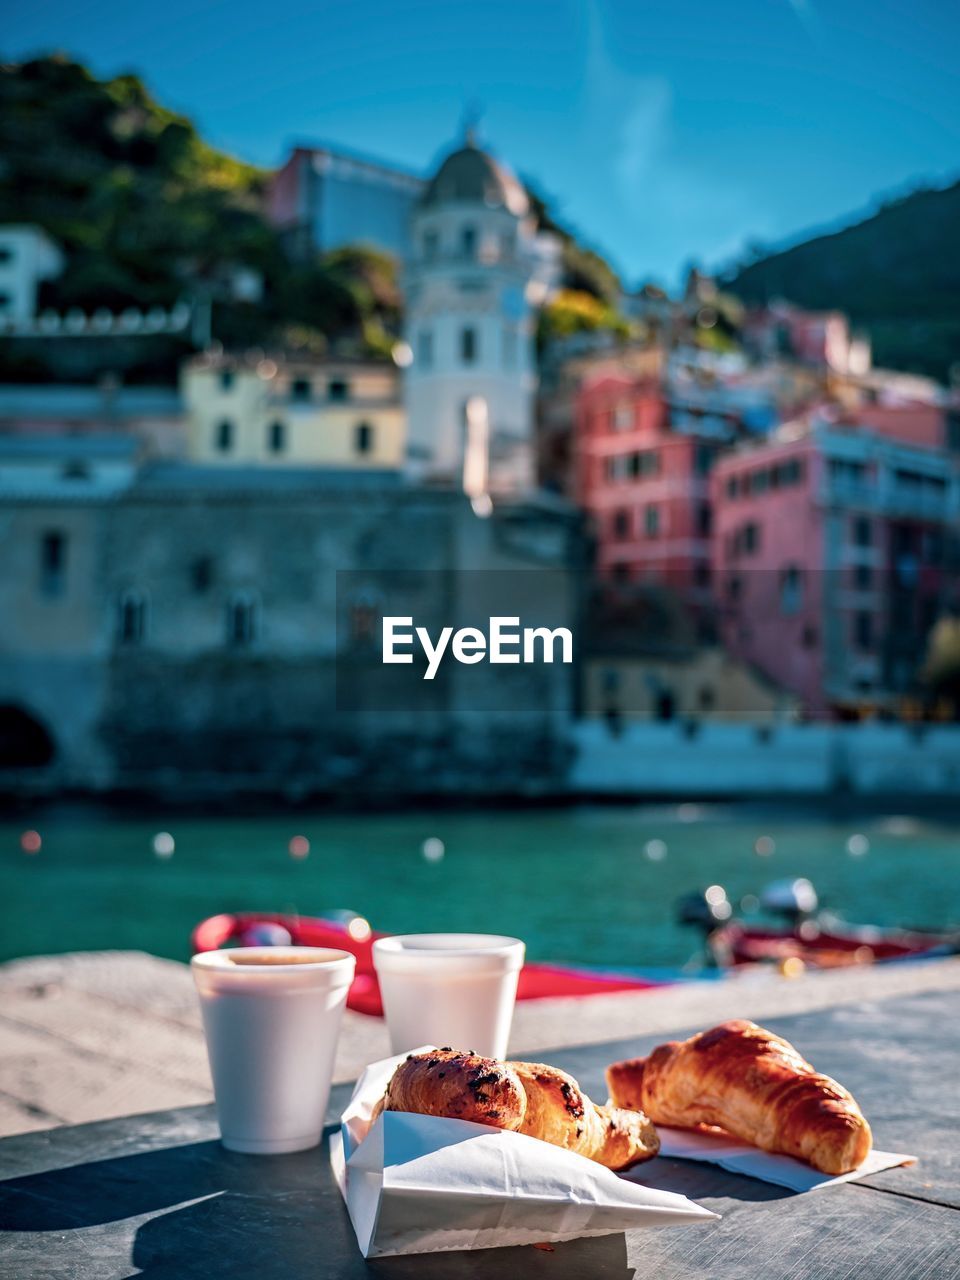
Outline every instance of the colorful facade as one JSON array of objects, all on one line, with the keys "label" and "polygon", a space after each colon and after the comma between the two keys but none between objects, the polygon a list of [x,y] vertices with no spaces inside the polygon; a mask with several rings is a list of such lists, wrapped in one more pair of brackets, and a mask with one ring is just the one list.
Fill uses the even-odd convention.
[{"label": "colorful facade", "polygon": [[207,354],[187,363],[181,373],[182,393],[187,415],[187,456],[190,462],[216,466],[319,467],[399,469],[403,462],[406,433],[398,370],[393,363],[337,359],[325,360],[249,358]]},{"label": "colorful facade", "polygon": [[[667,586],[694,600],[709,600],[712,527],[708,475],[726,434],[733,431],[732,424],[711,422],[709,436],[697,431],[702,418],[670,405],[658,378],[634,379],[607,374],[583,383],[576,403],[573,452],[574,499],[590,518],[596,545],[596,564],[599,577],[620,584],[654,582]],[[682,417],[683,429],[673,426]]]},{"label": "colorful facade", "polygon": [[765,443],[734,451],[719,461],[712,476],[714,582],[721,636],[729,650],[799,697],[807,714],[817,718],[897,711],[897,701],[914,686],[932,623],[951,604],[960,516],[960,475],[951,454],[884,437],[867,426],[835,423],[819,417],[802,427],[786,428]]}]

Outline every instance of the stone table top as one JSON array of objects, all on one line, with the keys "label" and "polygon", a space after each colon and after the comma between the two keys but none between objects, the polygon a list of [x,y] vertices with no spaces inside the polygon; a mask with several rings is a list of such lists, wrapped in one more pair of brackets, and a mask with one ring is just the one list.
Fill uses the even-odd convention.
[{"label": "stone table top", "polygon": [[[326,1147],[288,1156],[263,1158],[231,1154],[219,1145],[212,1107],[191,1107],[16,1136],[0,1142],[0,1273],[3,1280],[117,1280],[139,1274],[158,1280],[195,1280],[244,1275],[261,1280],[351,1280],[355,1277],[491,1280],[510,1277],[556,1280],[655,1276],[659,1280],[722,1280],[956,1280],[960,1275],[960,1166],[956,1138],[960,1128],[960,995],[939,992],[765,1020],[820,1068],[850,1086],[870,1119],[879,1148],[915,1152],[921,1163],[802,1195],[702,1164],[659,1158],[643,1170],[649,1184],[681,1192],[723,1215],[721,1222],[614,1235],[557,1245],[363,1260],[331,1172]],[[655,1035],[537,1055],[574,1073],[589,1093],[603,1097],[603,1067],[618,1057],[645,1052],[664,1037]],[[329,1119],[333,1125],[349,1091],[343,1085],[334,1090]]]}]

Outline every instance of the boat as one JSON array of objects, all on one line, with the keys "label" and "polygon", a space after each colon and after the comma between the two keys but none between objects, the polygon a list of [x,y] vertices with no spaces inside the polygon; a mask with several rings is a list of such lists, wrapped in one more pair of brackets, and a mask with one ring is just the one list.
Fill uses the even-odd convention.
[{"label": "boat", "polygon": [[[351,952],[357,958],[356,974],[348,995],[347,1006],[357,1012],[377,1017],[384,1013],[372,956],[373,941],[387,934],[374,932],[364,917],[348,911],[338,911],[322,917],[306,917],[277,913],[252,913],[222,914],[205,919],[194,929],[191,940],[194,954],[233,945],[291,945],[334,948]],[[527,962],[520,973],[517,995],[519,1001],[561,997],[583,997],[627,991],[641,991],[669,985],[668,980],[656,980],[584,967]]]},{"label": "boat", "polygon": [[762,891],[758,903],[768,914],[783,919],[783,924],[754,923],[735,918],[725,891],[718,885],[683,897],[677,905],[678,922],[701,928],[710,962],[721,969],[760,964],[773,964],[790,969],[790,965],[824,969],[960,954],[960,931],[934,931],[849,924],[834,915],[820,911],[816,891],[808,879],[775,881]]},{"label": "boat", "polygon": [[734,922],[714,932],[709,939],[710,950],[722,968],[762,963],[778,963],[799,959],[807,966],[818,969],[837,968],[891,961],[953,955],[960,951],[960,938],[955,934],[940,934],[906,930],[883,930],[873,926],[832,925],[824,922],[804,922],[794,929],[766,929]]}]

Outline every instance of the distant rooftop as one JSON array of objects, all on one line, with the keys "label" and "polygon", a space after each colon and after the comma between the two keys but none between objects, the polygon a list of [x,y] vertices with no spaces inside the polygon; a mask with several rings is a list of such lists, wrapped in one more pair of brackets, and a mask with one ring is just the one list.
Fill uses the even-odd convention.
[{"label": "distant rooftop", "polygon": [[315,157],[326,158],[334,162],[342,162],[392,178],[401,178],[410,184],[412,188],[424,186],[426,181],[422,175],[405,166],[350,149],[319,142],[295,141],[290,148],[290,154],[305,153]]},{"label": "distant rooftop", "polygon": [[257,349],[252,351],[236,352],[212,350],[195,355],[187,362],[187,366],[196,369],[208,368],[218,370],[226,369],[258,371],[262,373],[262,364],[273,364],[279,369],[309,369],[315,371],[335,371],[342,369],[396,370],[396,363],[385,357],[328,354],[320,355],[298,352],[294,350],[267,352]]},{"label": "distant rooftop", "polygon": [[421,204],[426,207],[460,201],[485,204],[490,207],[504,207],[517,216],[523,216],[528,212],[529,202],[525,189],[512,173],[469,139],[466,144],[448,155],[430,181],[421,199]]},{"label": "distant rooftop", "polygon": [[140,473],[134,487],[135,491],[151,493],[178,493],[195,492],[229,494],[278,494],[304,492],[398,489],[403,482],[400,473],[394,470],[368,468],[220,466],[209,466],[169,462],[158,462],[145,467]]},{"label": "distant rooftop", "polygon": [[139,443],[133,436],[116,434],[50,435],[18,435],[0,435],[0,458],[45,459],[53,458],[59,461],[106,459],[132,459],[139,449]]},{"label": "distant rooftop", "polygon": [[159,387],[121,387],[113,390],[87,385],[15,385],[0,385],[0,419],[18,417],[45,417],[87,419],[132,417],[146,415],[176,416],[182,413],[183,407],[179,392],[175,388]]}]

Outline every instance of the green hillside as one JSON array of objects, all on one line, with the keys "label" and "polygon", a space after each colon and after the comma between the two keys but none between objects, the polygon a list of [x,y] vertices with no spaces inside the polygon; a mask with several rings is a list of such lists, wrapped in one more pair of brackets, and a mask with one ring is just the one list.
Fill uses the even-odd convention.
[{"label": "green hillside", "polygon": [[945,189],[922,189],[883,205],[874,215],[843,230],[815,237],[789,249],[763,256],[724,275],[722,285],[749,303],[781,298],[812,309],[840,309],[871,336],[877,365],[924,373],[946,381],[951,366],[960,361],[960,182]]},{"label": "green hillside", "polygon": [[[38,224],[66,249],[67,268],[61,277],[44,285],[40,306],[81,309],[169,306],[185,295],[213,298],[213,335],[229,345],[306,344],[387,353],[400,316],[395,264],[388,257],[363,249],[341,251],[293,267],[284,255],[278,237],[261,214],[266,173],[209,147],[189,120],[162,107],[134,74],[101,81],[78,63],[60,55],[0,66],[0,221]],[[173,375],[184,344],[169,339],[133,345],[128,376]],[[41,368],[50,345],[29,347],[24,369],[23,341],[0,343],[0,377],[58,375],[58,370]],[[264,280],[264,299],[256,304],[230,301],[229,281],[236,268],[254,268]],[[98,347],[88,342],[84,348],[96,363]],[[122,349],[113,344],[108,359]]]},{"label": "green hillside", "polygon": [[[39,225],[64,247],[68,264],[61,278],[43,284],[40,305],[58,310],[168,306],[185,297],[212,299],[212,335],[229,347],[281,347],[387,356],[400,332],[401,303],[396,262],[388,256],[358,245],[292,264],[262,212],[267,173],[214,149],[201,138],[191,121],[159,104],[135,74],[100,81],[78,62],[59,55],[0,65],[0,223],[23,222]],[[131,381],[173,378],[189,343],[179,338],[131,339],[0,340],[0,380],[93,378],[110,369]],[[561,227],[566,284],[603,300],[600,319],[612,314],[619,283],[607,264]],[[258,303],[233,301],[229,284],[238,267],[253,269],[264,279],[263,297]],[[533,197],[542,225],[554,227],[547,205]]]}]

